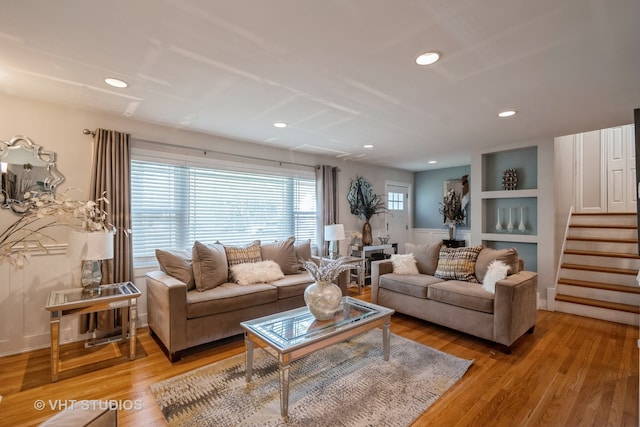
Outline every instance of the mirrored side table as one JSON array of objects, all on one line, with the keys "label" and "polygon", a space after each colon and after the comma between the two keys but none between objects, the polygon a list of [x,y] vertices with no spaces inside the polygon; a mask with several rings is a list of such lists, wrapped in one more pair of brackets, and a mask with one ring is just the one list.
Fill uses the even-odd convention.
[{"label": "mirrored side table", "polygon": [[102,285],[91,293],[86,293],[82,288],[54,291],[50,293],[45,309],[50,312],[51,347],[51,374],[52,382],[57,381],[60,368],[59,350],[60,330],[60,322],[63,317],[114,309],[120,309],[122,320],[122,340],[127,341],[127,322],[128,324],[129,360],[135,360],[136,344],[137,300],[141,295],[140,290],[131,282],[124,282],[114,284]]}]

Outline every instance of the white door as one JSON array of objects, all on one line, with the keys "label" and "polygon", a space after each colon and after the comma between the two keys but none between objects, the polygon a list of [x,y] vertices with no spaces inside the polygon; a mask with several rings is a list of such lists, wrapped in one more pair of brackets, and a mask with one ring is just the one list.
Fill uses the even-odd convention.
[{"label": "white door", "polygon": [[635,175],[635,145],[633,139],[633,126],[622,126],[606,129],[602,131],[602,140],[606,147],[607,151],[607,212],[635,212],[636,208]]},{"label": "white door", "polygon": [[410,201],[409,197],[411,189],[411,184],[405,183],[392,183],[386,182],[387,207],[389,212],[386,216],[386,223],[387,233],[390,237],[390,243],[397,243],[398,247],[398,253],[404,253],[404,246],[408,241],[410,225],[410,219],[409,215],[410,209]]}]

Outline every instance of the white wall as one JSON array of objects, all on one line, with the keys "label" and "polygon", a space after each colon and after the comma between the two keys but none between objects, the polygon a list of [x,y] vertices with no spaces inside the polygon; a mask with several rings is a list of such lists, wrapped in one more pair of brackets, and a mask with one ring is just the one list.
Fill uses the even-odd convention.
[{"label": "white wall", "polygon": [[[366,178],[373,184],[375,192],[384,193],[385,180],[413,183],[413,176],[411,172],[279,149],[146,123],[137,122],[128,118],[78,110],[4,95],[0,95],[0,139],[7,141],[17,134],[29,137],[37,144],[56,153],[58,170],[66,177],[58,191],[77,187],[71,194],[74,199],[86,200],[89,193],[89,178],[91,171],[92,138],[82,134],[83,129],[107,128],[130,133],[137,139],[183,145],[235,154],[314,165],[327,164],[339,167],[338,183],[339,199],[339,219],[345,226],[346,231],[361,230],[363,223],[351,214],[346,199],[351,180],[358,175]],[[65,257],[67,234],[63,232],[56,235],[61,245],[52,254],[34,256],[29,264],[20,270],[5,263],[0,264],[0,356],[49,345],[48,313],[44,308],[50,290],[77,287],[79,264]],[[60,338],[64,342],[82,339],[77,333],[77,321],[63,321]],[[0,213],[0,231],[4,229],[17,218],[3,209]],[[146,325],[146,298],[144,293],[139,302],[140,325]],[[145,270],[137,269],[135,282],[145,293],[144,276]],[[382,218],[375,218],[372,222],[375,231],[383,225]]]}]

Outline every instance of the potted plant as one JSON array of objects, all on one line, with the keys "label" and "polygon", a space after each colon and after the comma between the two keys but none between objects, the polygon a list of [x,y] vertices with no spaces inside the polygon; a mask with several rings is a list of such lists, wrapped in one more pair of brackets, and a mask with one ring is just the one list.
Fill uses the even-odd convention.
[{"label": "potted plant", "polygon": [[371,245],[373,242],[372,228],[369,222],[373,216],[382,213],[387,213],[388,211],[380,195],[373,193],[373,188],[369,182],[362,177],[357,177],[351,184],[351,188],[347,198],[350,204],[351,213],[355,215],[359,218],[365,221],[362,234],[362,245]]}]

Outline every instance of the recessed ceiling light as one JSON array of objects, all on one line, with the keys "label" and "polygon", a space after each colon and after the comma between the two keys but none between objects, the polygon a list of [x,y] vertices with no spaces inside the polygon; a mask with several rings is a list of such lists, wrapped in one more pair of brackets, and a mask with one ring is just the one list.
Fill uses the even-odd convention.
[{"label": "recessed ceiling light", "polygon": [[115,78],[107,78],[104,80],[108,85],[119,88],[124,88],[128,87],[128,83],[122,80]]},{"label": "recessed ceiling light", "polygon": [[276,122],[272,125],[275,127],[280,128],[286,128],[288,126],[287,123],[281,122]]},{"label": "recessed ceiling light", "polygon": [[438,162],[436,160],[432,160],[427,162],[430,164],[435,164]]},{"label": "recessed ceiling light", "polygon": [[370,149],[374,147],[375,146],[371,144],[367,144],[362,146],[365,148]]},{"label": "recessed ceiling light", "polygon": [[415,61],[418,65],[429,65],[433,64],[438,61],[441,57],[442,56],[440,52],[434,51],[430,51],[432,52],[426,52],[418,56]]},{"label": "recessed ceiling light", "polygon": [[515,110],[507,110],[499,113],[498,112],[498,117],[504,118],[509,117],[510,117],[516,114],[518,112]]}]

